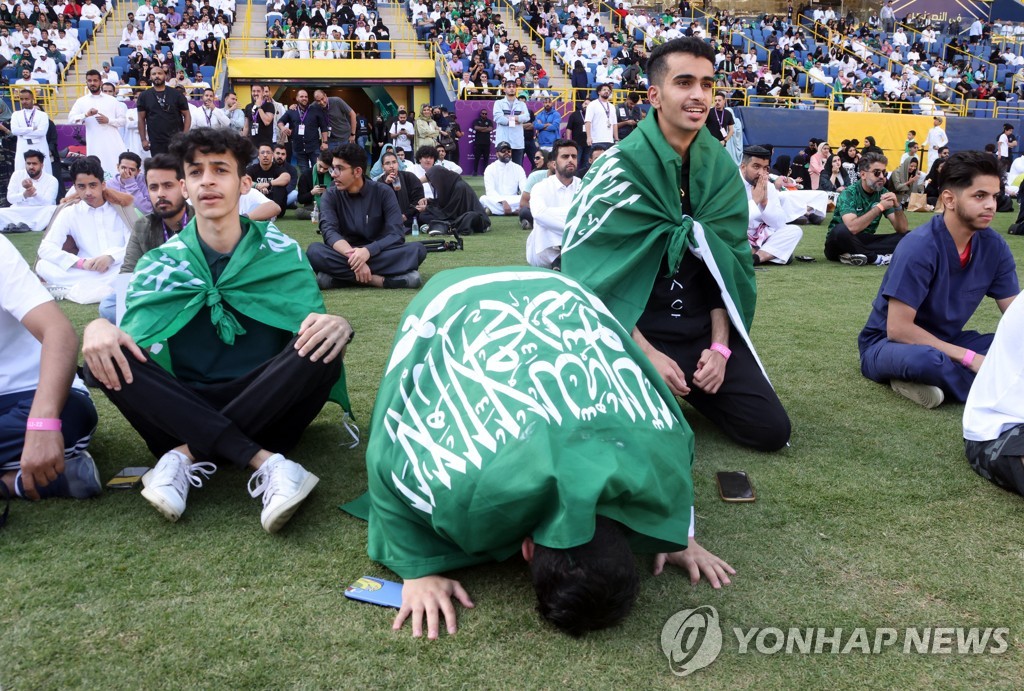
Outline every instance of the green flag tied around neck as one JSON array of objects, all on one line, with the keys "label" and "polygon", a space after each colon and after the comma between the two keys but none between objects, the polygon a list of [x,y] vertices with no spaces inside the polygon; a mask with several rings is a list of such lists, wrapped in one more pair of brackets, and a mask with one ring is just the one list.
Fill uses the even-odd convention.
[{"label": "green flag tied around neck", "polygon": [[652,111],[631,134],[602,156],[588,172],[568,214],[562,247],[562,271],[596,292],[628,331],[632,330],[647,304],[664,256],[673,276],[686,250],[696,248],[719,285],[734,325],[745,335],[753,320],[756,298],[756,285],[747,233],[748,205],[743,182],[731,157],[718,140],[702,127],[689,148],[689,198],[694,217],[683,217],[680,203],[681,157],[668,145],[657,123],[658,112]]},{"label": "green flag tied around neck", "polygon": [[[326,312],[322,296],[301,246],[270,222],[259,222],[241,217],[243,235],[215,284],[199,241],[194,218],[178,234],[140,259],[126,293],[126,310],[121,326],[141,347],[149,349],[154,360],[170,372],[170,355],[167,341],[196,316],[204,306],[210,307],[210,317],[221,341],[230,346],[245,331],[231,311],[224,308],[225,303],[253,320],[295,334],[308,314]],[[351,413],[343,371],[329,398]]]},{"label": "green flag tied around neck", "polygon": [[672,396],[654,368],[600,300],[575,281],[555,272],[524,267],[476,268],[449,270],[434,277],[413,300],[402,318],[376,399],[367,454],[368,496],[342,508],[369,520],[368,555],[405,578],[416,578],[486,561],[506,559],[518,552],[524,536],[551,548],[575,547],[592,539],[597,514],[627,525],[637,551],[673,551],[685,548],[691,518],[693,437]]}]

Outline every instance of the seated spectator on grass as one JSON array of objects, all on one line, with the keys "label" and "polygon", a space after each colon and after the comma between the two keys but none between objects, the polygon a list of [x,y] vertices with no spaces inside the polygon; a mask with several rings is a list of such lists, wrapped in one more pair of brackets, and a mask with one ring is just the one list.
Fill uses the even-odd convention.
[{"label": "seated spectator on grass", "polygon": [[1024,495],[1024,447],[1021,442],[1024,429],[1024,403],[1022,399],[1024,370],[1024,360],[1021,356],[1021,345],[1024,341],[1024,301],[1014,302],[1006,310],[1000,320],[993,339],[968,395],[963,415],[963,432],[966,456],[971,466],[980,476],[1009,491]]},{"label": "seated spectator on grass", "polygon": [[526,181],[526,175],[522,166],[512,161],[513,150],[509,142],[503,141],[496,146],[496,160],[487,166],[484,172],[485,195],[479,199],[490,215],[512,215],[517,213],[523,188]]},{"label": "seated spectator on grass", "polygon": [[393,152],[387,152],[382,157],[383,174],[376,178],[376,181],[385,184],[394,191],[402,217],[403,224],[406,228],[410,228],[417,215],[427,207],[427,201],[424,196],[423,184],[413,172],[399,170],[397,155]]},{"label": "seated spectator on grass", "polygon": [[749,223],[747,233],[755,266],[767,263],[784,264],[790,263],[794,251],[802,238],[803,231],[795,225],[789,225],[780,200],[779,190],[784,179],[778,177],[774,183],[768,180],[771,153],[768,149],[758,146],[745,147],[740,172],[744,180],[749,208]]},{"label": "seated spectator on grass", "polygon": [[436,148],[437,152],[437,159],[434,164],[459,175],[463,175],[463,168],[456,162],[448,158],[448,148],[443,144],[439,144]]},{"label": "seated spectator on grass", "polygon": [[[100,478],[94,462],[86,450],[97,421],[97,415],[89,395],[75,375],[78,342],[75,330],[16,249],[6,238],[0,237],[0,384],[0,496],[18,496],[34,500],[53,497],[87,498],[101,493]],[[6,521],[6,510],[0,517],[0,526]]]},{"label": "seated spectator on grass", "polygon": [[10,207],[0,209],[0,229],[6,232],[41,231],[46,228],[57,208],[55,203],[59,185],[56,178],[44,170],[45,158],[41,152],[34,150],[27,150],[24,155],[25,168],[12,172],[7,191],[7,197]]},{"label": "seated spectator on grass", "polygon": [[549,147],[548,151],[538,150],[534,152],[532,159],[534,169],[528,177],[523,187],[518,214],[521,228],[525,230],[533,229],[533,218],[530,204],[531,192],[534,186],[551,175],[553,171],[554,157],[550,155],[551,151]]},{"label": "seated spectator on grass", "polygon": [[321,199],[319,229],[324,241],[310,245],[307,250],[309,262],[317,273],[317,282],[323,290],[358,285],[381,288],[418,288],[422,283],[418,269],[426,255],[426,247],[420,242],[406,243],[402,215],[394,191],[384,184],[365,177],[367,157],[364,149],[351,142],[333,150],[331,174],[335,186],[326,191]]},{"label": "seated spectator on grass", "polygon": [[996,210],[1001,169],[993,156],[979,152],[962,152],[952,155],[941,173],[939,203],[944,212],[907,235],[896,249],[859,340],[862,374],[879,383],[889,383],[894,390],[926,408],[935,408],[947,397],[964,402],[992,341],[992,335],[963,330],[985,296],[991,296],[1004,313],[1019,292],[1014,259],[1003,237],[989,226]]},{"label": "seated spectator on grass", "polygon": [[[734,569],[692,539],[692,432],[657,370],[598,298],[569,278],[536,268],[485,268],[449,270],[434,278],[406,310],[378,393],[371,425],[376,431],[367,450],[368,498],[346,508],[368,520],[368,555],[403,578],[402,605],[392,625],[397,628],[411,618],[412,635],[438,638],[442,616],[449,635],[457,632],[454,600],[472,608],[471,596],[446,572],[523,554],[543,618],[572,636],[615,625],[630,613],[640,584],[632,550],[654,553],[654,574],[661,574],[666,563],[678,566],[695,582],[703,575],[715,589],[729,583]],[[548,313],[558,315],[542,334],[524,326]],[[507,367],[502,352],[530,352],[517,367]],[[575,386],[568,382],[582,372],[598,386]],[[617,391],[616,406],[607,405],[607,391]]]},{"label": "seated spectator on grass", "polygon": [[132,196],[135,207],[145,214],[153,212],[144,176],[140,175],[143,160],[137,154],[130,152],[123,152],[119,155],[117,174],[106,182],[107,187],[116,191],[124,193]]},{"label": "seated spectator on grass", "polygon": [[[909,230],[907,220],[894,192],[885,192],[887,158],[881,154],[870,152],[861,155],[857,165],[861,178],[840,194],[836,204],[825,241],[824,254],[829,261],[836,261],[855,266],[888,264],[893,251]],[[887,235],[877,235],[876,231],[882,216],[887,216],[896,233]]]},{"label": "seated spectator on grass", "polygon": [[436,221],[446,222],[462,235],[487,232],[490,228],[490,221],[478,196],[471,186],[459,175],[446,168],[438,165],[427,157],[421,157],[420,164],[434,194],[427,207],[420,215],[421,223]]},{"label": "seated spectator on grass", "polygon": [[279,166],[287,172],[289,176],[289,181],[286,187],[286,204],[287,208],[294,208],[296,204],[298,194],[297,187],[299,174],[297,168],[290,163],[288,153],[288,147],[283,144],[279,143],[274,146],[273,162],[275,166]]},{"label": "seated spectator on grass", "polygon": [[[181,162],[169,154],[159,154],[147,160],[143,179],[152,212],[136,220],[126,247],[125,257],[119,271],[123,274],[132,274],[139,260],[144,254],[166,242],[179,233],[190,217],[186,202]],[[116,293],[111,293],[100,302],[99,315],[111,322],[116,322]]]},{"label": "seated spectator on grass", "polygon": [[578,145],[572,140],[560,139],[555,142],[550,155],[554,174],[546,177],[531,188],[529,201],[532,214],[533,227],[526,244],[526,258],[529,265],[545,268],[556,268],[560,266],[560,252],[567,214],[582,181],[574,175],[578,164]]},{"label": "seated spectator on grass", "polygon": [[819,178],[819,190],[831,193],[841,193],[851,184],[849,176],[843,165],[842,159],[838,155],[834,154],[827,159],[824,169]]},{"label": "seated spectator on grass", "polygon": [[272,220],[278,216],[282,211],[281,207],[258,190],[253,187],[241,195],[239,202],[239,215],[254,221],[267,221]]},{"label": "seated spectator on grass", "polygon": [[[36,265],[36,273],[51,287],[68,289],[67,297],[77,302],[88,303],[98,302],[108,293],[124,259],[126,246],[136,215],[132,209],[109,203],[104,197],[103,171],[96,157],[88,156],[72,162],[70,174],[79,202],[62,206],[57,213],[39,247],[39,260]],[[73,243],[73,252],[65,249]]]},{"label": "seated spectator on grass", "polygon": [[322,196],[333,183],[330,173],[332,158],[330,152],[324,151],[317,160],[315,166],[301,175],[299,180],[297,201],[299,208],[296,212],[296,217],[302,220],[310,220],[312,216],[313,206],[318,212]]},{"label": "seated spectator on grass", "polygon": [[925,191],[925,176],[919,169],[919,159],[915,156],[904,160],[897,169],[890,177],[889,186],[896,193],[900,204],[906,206],[912,193],[920,193]]},{"label": "seated spectator on grass", "polygon": [[87,382],[102,389],[146,443],[159,462],[144,478],[142,495],[166,518],[175,522],[185,510],[189,487],[199,487],[221,464],[254,471],[249,483],[249,495],[262,498],[261,524],[268,533],[281,529],[319,481],[317,477],[283,455],[292,449],[329,398],[347,407],[342,359],[353,330],[344,318],[326,313],[314,276],[295,242],[270,223],[253,222],[238,215],[239,196],[251,183],[244,170],[253,153],[251,143],[229,129],[198,128],[175,139],[170,153],[183,162],[187,191],[197,214],[177,236],[140,259],[128,290],[122,330],[102,318],[87,325],[83,339]]},{"label": "seated spectator on grass", "polygon": [[281,211],[278,217],[283,218],[287,205],[288,185],[292,177],[285,168],[274,161],[274,151],[271,144],[261,144],[258,148],[258,160],[247,168],[245,172],[252,180],[252,187],[265,195],[280,207]]}]

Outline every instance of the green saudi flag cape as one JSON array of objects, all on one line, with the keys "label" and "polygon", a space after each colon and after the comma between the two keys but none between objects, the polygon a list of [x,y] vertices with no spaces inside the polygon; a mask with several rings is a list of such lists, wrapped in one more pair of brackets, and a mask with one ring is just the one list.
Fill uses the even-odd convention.
[{"label": "green saudi flag cape", "polygon": [[755,312],[756,286],[747,234],[748,206],[744,185],[734,162],[722,145],[703,127],[689,148],[690,172],[689,196],[693,217],[682,217],[680,202],[681,157],[668,144],[657,125],[657,111],[650,112],[633,133],[603,155],[588,172],[568,214],[562,245],[562,271],[596,292],[626,329],[631,332],[647,303],[662,262],[667,255],[670,276],[675,274],[684,252],[695,248],[717,281],[732,322],[745,339]]},{"label": "green saudi flag cape", "polygon": [[[254,320],[295,334],[308,314],[326,312],[322,296],[301,246],[270,222],[260,222],[241,217],[243,236],[215,285],[198,239],[194,218],[176,236],[144,255],[139,261],[126,293],[126,310],[120,327],[142,348],[148,348],[154,360],[170,372],[171,359],[167,341],[196,316],[204,305],[210,307],[210,317],[221,341],[232,346],[236,337],[246,332],[225,304]],[[343,371],[331,393],[331,399],[351,413]]]},{"label": "green saudi flag cape", "polygon": [[546,547],[567,548],[583,544],[593,537],[596,514],[627,525],[637,551],[675,551],[686,546],[693,500],[691,478],[693,436],[673,398],[654,368],[602,302],[575,281],[555,272],[529,267],[451,269],[434,277],[414,299],[402,317],[375,403],[367,452],[368,503],[357,501],[343,509],[369,519],[368,555],[405,578],[414,578],[514,555],[527,535]]}]

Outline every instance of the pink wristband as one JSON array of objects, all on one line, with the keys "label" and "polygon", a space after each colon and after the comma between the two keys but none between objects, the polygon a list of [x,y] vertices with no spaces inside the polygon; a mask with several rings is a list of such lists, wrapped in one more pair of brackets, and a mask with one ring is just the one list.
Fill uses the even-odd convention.
[{"label": "pink wristband", "polygon": [[62,427],[62,422],[60,419],[50,418],[28,418],[26,428],[29,431],[61,431]]},{"label": "pink wristband", "polygon": [[717,352],[723,356],[727,360],[731,357],[731,350],[726,346],[720,343],[715,342],[710,346],[710,350]]},{"label": "pink wristband", "polygon": [[967,349],[961,363],[965,368],[970,368],[973,362],[977,352]]},{"label": "pink wristband", "polygon": [[74,268],[82,269],[84,265],[85,259],[81,258],[75,263]]}]

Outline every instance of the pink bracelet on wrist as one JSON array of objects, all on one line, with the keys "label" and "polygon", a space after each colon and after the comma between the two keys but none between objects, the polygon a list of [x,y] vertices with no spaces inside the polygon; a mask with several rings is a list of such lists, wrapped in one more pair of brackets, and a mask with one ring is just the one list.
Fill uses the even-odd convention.
[{"label": "pink bracelet on wrist", "polygon": [[58,418],[28,418],[26,428],[29,431],[61,431],[62,427],[62,421]]},{"label": "pink bracelet on wrist", "polygon": [[720,354],[728,361],[731,355],[731,350],[726,346],[720,343],[711,343],[710,350],[717,352]]},{"label": "pink bracelet on wrist", "polygon": [[977,354],[974,350],[967,349],[961,363],[965,368],[970,368]]},{"label": "pink bracelet on wrist", "polygon": [[75,263],[74,268],[82,269],[84,265],[85,259],[81,258]]}]

